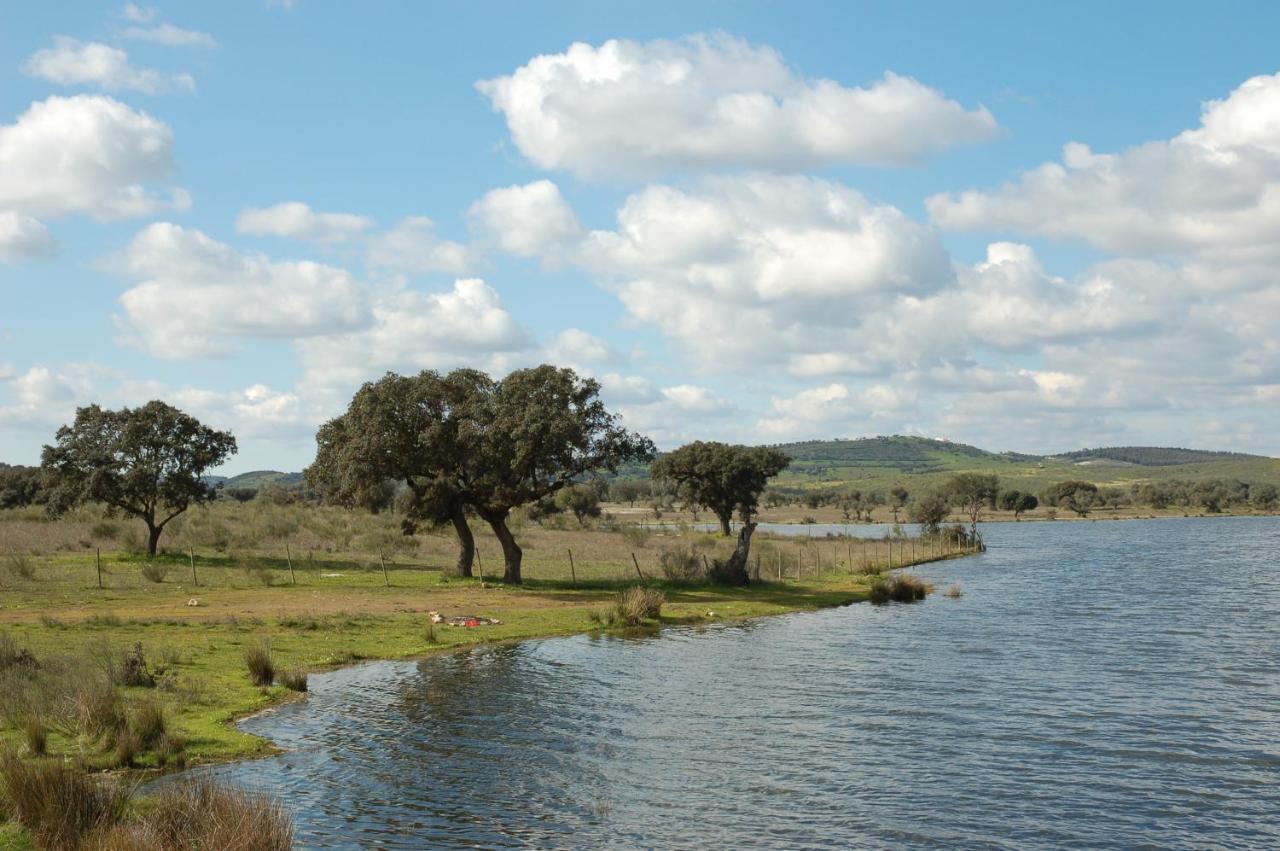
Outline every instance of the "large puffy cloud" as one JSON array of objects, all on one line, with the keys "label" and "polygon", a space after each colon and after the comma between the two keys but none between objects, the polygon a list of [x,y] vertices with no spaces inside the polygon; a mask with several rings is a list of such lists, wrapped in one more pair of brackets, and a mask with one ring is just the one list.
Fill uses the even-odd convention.
[{"label": "large puffy cloud", "polygon": [[936,195],[927,201],[933,219],[944,228],[963,230],[1005,229],[1054,237],[1083,240],[1105,250],[1126,254],[1168,254],[1209,253],[1231,258],[1277,256],[1275,235],[1280,228],[1280,74],[1250,78],[1224,99],[1204,104],[1200,126],[1166,141],[1152,141],[1114,154],[1098,154],[1076,141],[1065,146],[1062,163],[1048,163],[995,190]]},{"label": "large puffy cloud", "polygon": [[11,211],[0,210],[0,261],[11,261],[52,256],[56,251],[57,244],[43,224],[34,218]]},{"label": "large puffy cloud", "polygon": [[92,85],[111,91],[129,90],[155,94],[174,89],[194,90],[195,82],[189,73],[167,73],[152,69],[140,68],[131,65],[126,51],[98,42],[87,42],[61,35],[55,37],[54,46],[40,50],[31,56],[23,67],[25,73],[63,86]]},{"label": "large puffy cloud", "polygon": [[472,366],[500,373],[534,359],[537,353],[534,340],[506,310],[497,292],[480,279],[461,279],[448,291],[434,294],[405,289],[378,300],[372,308],[372,322],[356,331],[300,340],[296,343],[305,371],[303,386],[312,395],[335,400],[355,389],[358,384],[387,370],[407,371]]},{"label": "large puffy cloud", "polygon": [[548,257],[582,236],[583,227],[556,185],[547,179],[530,183],[491,190],[469,209],[469,219],[472,229],[485,241],[508,253],[524,257]]},{"label": "large puffy cloud", "polygon": [[968,109],[916,80],[891,73],[867,87],[849,87],[832,80],[803,78],[790,69],[775,50],[720,33],[644,43],[614,39],[598,47],[576,42],[563,53],[537,56],[511,74],[476,84],[504,115],[514,142],[524,155],[542,168],[569,170],[586,177],[646,175],[674,168],[738,166],[791,169],[831,163],[901,165],[955,145],[992,139],[999,129],[986,108]]},{"label": "large puffy cloud", "polygon": [[616,291],[635,319],[655,324],[707,369],[748,368],[794,354],[823,353],[867,312],[907,295],[924,295],[951,284],[954,272],[933,231],[892,207],[875,205],[847,186],[807,178],[759,176],[708,179],[695,192],[654,185],[630,197],[619,211],[617,229],[589,233],[578,250],[577,260]]},{"label": "large puffy cloud", "polygon": [[76,213],[107,221],[149,215],[165,209],[186,207],[189,202],[185,192],[176,189],[168,199],[152,191],[147,185],[166,179],[172,169],[173,135],[166,124],[107,96],[80,95],[72,97],[53,97],[35,103],[12,124],[0,126],[0,207],[36,217],[54,217]]},{"label": "large puffy cloud", "polygon": [[373,220],[367,217],[348,213],[316,212],[303,202],[286,202],[263,208],[246,208],[237,217],[236,228],[240,233],[258,236],[276,236],[324,243],[345,241],[359,236],[374,226]]},{"label": "large puffy cloud", "polygon": [[238,338],[293,338],[332,333],[364,326],[370,322],[370,306],[365,291],[345,270],[309,261],[276,262],[260,256],[246,256],[200,232],[168,223],[156,223],[139,232],[119,261],[125,273],[142,281],[121,296],[131,340],[157,356],[179,358],[214,354],[230,350]]}]

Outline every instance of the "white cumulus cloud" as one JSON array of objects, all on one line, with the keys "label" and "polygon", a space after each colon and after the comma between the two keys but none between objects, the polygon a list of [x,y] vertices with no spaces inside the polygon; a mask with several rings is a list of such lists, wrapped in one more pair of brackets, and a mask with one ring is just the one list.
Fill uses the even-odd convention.
[{"label": "white cumulus cloud", "polygon": [[548,180],[540,180],[535,182],[492,190],[471,206],[468,216],[472,229],[486,242],[508,253],[525,257],[547,257],[580,237],[584,230],[576,215],[554,183]]},{"label": "white cumulus cloud", "polygon": [[1165,141],[1152,141],[1115,153],[1096,153],[1082,142],[1066,144],[1061,162],[1049,162],[994,190],[935,195],[927,200],[930,214],[941,227],[957,230],[1005,230],[1084,241],[1105,250],[1123,254],[1172,254],[1205,253],[1278,256],[1276,234],[1280,229],[1280,74],[1250,78],[1223,99],[1204,104],[1200,125]]},{"label": "white cumulus cloud", "polygon": [[87,42],[67,36],[55,36],[53,47],[39,50],[29,58],[22,68],[26,74],[65,86],[92,85],[111,91],[131,90],[151,94],[156,94],[176,89],[195,91],[194,77],[186,73],[171,73],[132,66],[125,50],[97,42]]},{"label": "white cumulus cloud", "polygon": [[276,236],[324,243],[345,241],[359,236],[374,226],[374,221],[367,217],[348,213],[316,212],[303,202],[287,202],[264,208],[246,208],[237,216],[236,229],[241,233],[256,236]]},{"label": "white cumulus cloud", "polygon": [[165,209],[183,209],[190,204],[187,194],[179,188],[166,197],[148,187],[167,178],[172,169],[173,134],[166,124],[107,96],[80,95],[72,97],[55,96],[31,105],[13,124],[0,125],[0,207],[39,217],[56,217],[77,212],[103,221],[150,215]]},{"label": "white cumulus cloud", "polygon": [[999,132],[996,121],[984,107],[969,109],[917,80],[891,73],[865,87],[847,86],[833,80],[804,78],[787,66],[776,50],[721,33],[643,43],[617,38],[596,46],[577,42],[562,53],[537,56],[510,74],[476,84],[504,116],[516,147],[541,168],[571,171],[586,178],[650,175],[673,169],[734,166],[777,169],[795,169],[833,163],[903,165],[955,145],[990,140]]},{"label": "white cumulus cloud", "polygon": [[371,320],[369,298],[357,281],[347,271],[311,261],[274,261],[261,256],[246,256],[196,230],[191,230],[169,223],[156,223],[139,232],[120,260],[125,272],[141,281],[121,296],[130,340],[158,357],[181,358],[217,354],[230,350],[237,339],[256,338],[290,339],[338,332],[367,325]]}]

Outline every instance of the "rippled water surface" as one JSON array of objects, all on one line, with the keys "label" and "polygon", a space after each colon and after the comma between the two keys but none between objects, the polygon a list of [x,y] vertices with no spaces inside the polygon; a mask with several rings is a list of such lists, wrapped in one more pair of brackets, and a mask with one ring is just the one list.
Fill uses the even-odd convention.
[{"label": "rippled water surface", "polygon": [[1024,523],[987,526],[988,554],[920,570],[941,587],[961,581],[964,597],[877,608],[865,605],[701,629],[674,629],[646,638],[565,638],[483,649],[416,663],[374,663],[313,677],[311,698],[243,724],[289,750],[277,758],[220,767],[217,773],[282,796],[294,810],[304,847],[757,847],[788,848],[871,847],[1278,847],[1280,837],[1280,522],[1270,517],[1096,523]]}]

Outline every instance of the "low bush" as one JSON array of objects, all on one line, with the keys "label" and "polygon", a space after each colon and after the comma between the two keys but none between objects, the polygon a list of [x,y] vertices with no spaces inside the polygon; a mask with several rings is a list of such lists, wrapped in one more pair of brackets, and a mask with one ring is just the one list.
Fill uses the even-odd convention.
[{"label": "low bush", "polygon": [[132,651],[124,654],[120,665],[113,670],[112,679],[117,685],[129,687],[143,687],[150,688],[155,686],[155,680],[149,670],[141,642],[136,642]]},{"label": "low bush", "polygon": [[963,588],[959,583],[951,585],[946,591],[945,594],[946,597],[955,599],[963,596]]},{"label": "low bush", "polygon": [[685,549],[664,549],[659,558],[659,563],[664,576],[669,581],[681,583],[690,583],[705,580],[705,572],[702,557],[691,548]]},{"label": "low bush", "polygon": [[273,684],[275,679],[275,670],[273,658],[268,645],[264,643],[247,648],[244,653],[244,658],[251,682],[255,685],[262,686],[268,686]]},{"label": "low bush", "polygon": [[141,569],[141,575],[148,581],[152,583],[158,584],[163,582],[169,573],[169,569],[166,565],[156,562],[146,562]]},{"label": "low bush", "polygon": [[10,553],[5,560],[6,567],[9,573],[13,578],[27,580],[32,580],[35,576],[35,567],[34,563],[28,556],[18,553]]},{"label": "low bush", "polygon": [[93,524],[89,530],[90,537],[96,540],[114,540],[120,534],[120,528],[118,524],[109,520],[103,520]]},{"label": "low bush", "polygon": [[616,622],[626,626],[636,626],[649,619],[656,619],[660,614],[662,606],[665,602],[665,595],[660,591],[639,586],[632,586],[619,593],[615,601],[613,612]]},{"label": "low bush", "polygon": [[83,841],[91,832],[108,830],[123,818],[130,796],[127,789],[111,781],[88,777],[80,771],[60,762],[21,759],[10,750],[0,755],[0,787],[7,813],[30,832],[38,847],[52,849],[77,849],[86,845]]},{"label": "low bush", "polygon": [[39,664],[35,656],[26,647],[19,647],[7,633],[0,632],[0,671],[16,668],[31,670],[37,669]]},{"label": "low bush", "polygon": [[114,753],[117,766],[123,768],[133,767],[138,756],[143,752],[144,748],[141,738],[134,730],[126,728],[116,731],[114,742]]},{"label": "low bush", "polygon": [[282,671],[279,678],[280,683],[288,689],[295,692],[308,692],[308,675],[305,671],[293,669],[291,670]]}]

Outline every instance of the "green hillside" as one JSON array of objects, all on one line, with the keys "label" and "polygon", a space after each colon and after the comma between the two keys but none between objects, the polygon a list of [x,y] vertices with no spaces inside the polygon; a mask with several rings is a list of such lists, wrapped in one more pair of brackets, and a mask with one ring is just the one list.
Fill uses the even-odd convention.
[{"label": "green hillside", "polygon": [[1248,454],[1154,447],[1106,447],[1050,456],[992,452],[964,444],[918,437],[892,436],[850,440],[810,441],[776,445],[795,460],[777,481],[779,487],[885,489],[896,484],[922,486],[941,481],[956,472],[996,473],[1008,487],[1039,492],[1052,483],[1069,479],[1087,480],[1102,486],[1120,486],[1151,481],[1223,479],[1280,485],[1280,460]]}]

